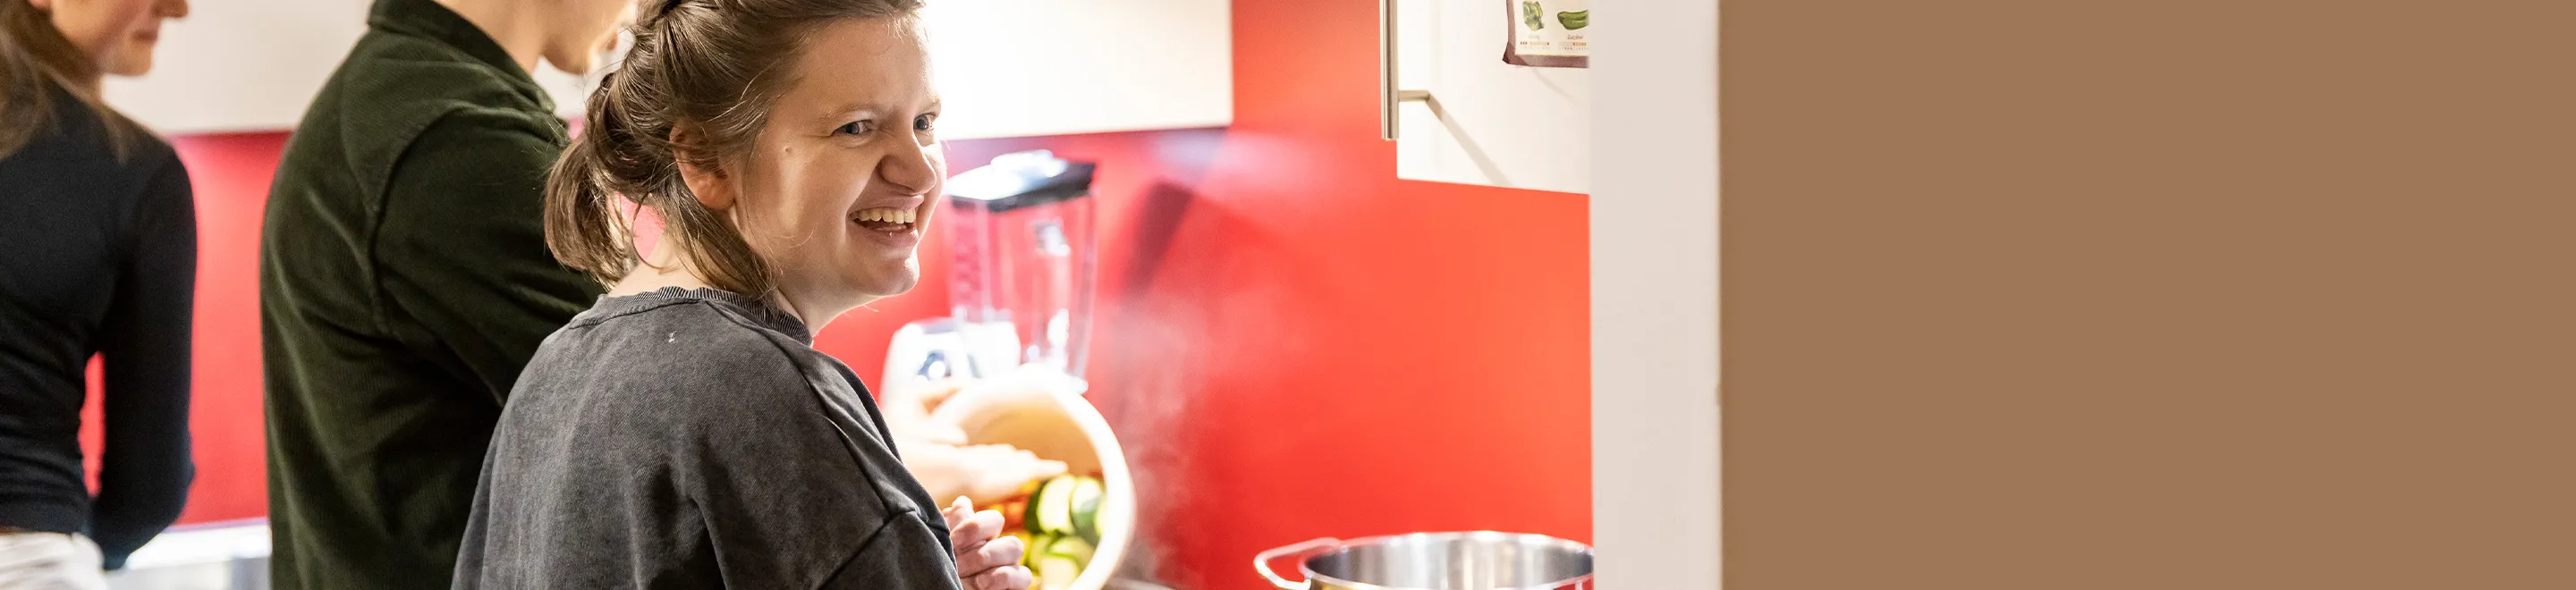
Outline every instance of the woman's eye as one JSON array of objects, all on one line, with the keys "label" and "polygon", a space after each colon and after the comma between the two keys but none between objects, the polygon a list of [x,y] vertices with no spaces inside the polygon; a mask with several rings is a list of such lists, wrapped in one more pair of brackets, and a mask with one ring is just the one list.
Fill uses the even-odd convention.
[{"label": "woman's eye", "polygon": [[913,126],[914,130],[919,131],[928,131],[933,128],[933,124],[937,116],[936,114],[924,114],[915,118]]},{"label": "woman's eye", "polygon": [[873,126],[872,122],[866,121],[856,121],[844,125],[834,130],[834,134],[863,135],[869,134],[873,132]]}]

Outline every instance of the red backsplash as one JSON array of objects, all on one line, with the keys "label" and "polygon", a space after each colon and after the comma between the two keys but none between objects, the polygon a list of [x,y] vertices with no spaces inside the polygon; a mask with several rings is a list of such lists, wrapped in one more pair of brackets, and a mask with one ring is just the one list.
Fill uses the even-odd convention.
[{"label": "red backsplash", "polygon": [[[1001,152],[1040,148],[1098,164],[1101,280],[1093,363],[1094,398],[1118,430],[1145,487],[1144,533],[1164,582],[1184,588],[1259,588],[1247,564],[1254,551],[1321,536],[1348,537],[1423,530],[1506,529],[1590,540],[1587,218],[1583,196],[1395,180],[1393,146],[1376,138],[1373,1],[1268,2],[1235,2],[1236,123],[1232,128],[953,142],[948,146],[953,171],[982,165]],[[196,182],[201,240],[194,425],[200,474],[185,523],[265,515],[256,288],[257,230],[283,133],[175,138]],[[824,331],[817,344],[871,379],[880,374],[888,337],[903,322],[945,314],[947,249],[934,233],[923,254],[925,278],[915,292],[850,313]]]}]

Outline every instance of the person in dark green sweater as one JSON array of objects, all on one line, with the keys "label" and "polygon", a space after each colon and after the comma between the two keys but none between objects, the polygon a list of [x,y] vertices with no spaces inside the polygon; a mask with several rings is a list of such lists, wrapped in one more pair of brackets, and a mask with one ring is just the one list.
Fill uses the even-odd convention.
[{"label": "person in dark green sweater", "polygon": [[289,143],[266,205],[260,269],[274,587],[292,590],[448,588],[482,460],[507,394],[538,344],[602,294],[601,284],[554,261],[544,241],[541,207],[548,169],[568,144],[566,125],[530,74],[542,59],[567,72],[585,72],[612,42],[634,0],[377,0],[364,35],[315,99]]}]

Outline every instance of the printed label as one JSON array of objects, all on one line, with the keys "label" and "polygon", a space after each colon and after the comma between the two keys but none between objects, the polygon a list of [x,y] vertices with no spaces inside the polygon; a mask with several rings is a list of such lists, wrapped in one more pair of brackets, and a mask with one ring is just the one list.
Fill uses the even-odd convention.
[{"label": "printed label", "polygon": [[1588,0],[1514,0],[1518,8],[1514,24],[1515,40],[1514,53],[1522,57],[1588,57]]}]

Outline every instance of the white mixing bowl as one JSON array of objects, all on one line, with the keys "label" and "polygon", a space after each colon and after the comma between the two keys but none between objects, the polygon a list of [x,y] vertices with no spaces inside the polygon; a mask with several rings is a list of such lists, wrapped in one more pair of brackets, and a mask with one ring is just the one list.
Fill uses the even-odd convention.
[{"label": "white mixing bowl", "polygon": [[1120,446],[1101,413],[1080,394],[1080,381],[1026,370],[971,384],[933,410],[932,419],[958,424],[971,444],[1005,444],[1029,451],[1040,458],[1064,462],[1072,474],[1100,473],[1104,496],[1097,520],[1100,537],[1091,560],[1070,587],[1074,590],[1102,590],[1108,583],[1132,541],[1137,511],[1135,490]]}]

